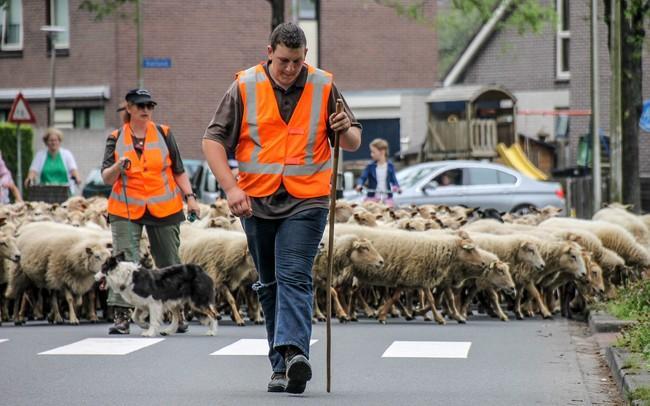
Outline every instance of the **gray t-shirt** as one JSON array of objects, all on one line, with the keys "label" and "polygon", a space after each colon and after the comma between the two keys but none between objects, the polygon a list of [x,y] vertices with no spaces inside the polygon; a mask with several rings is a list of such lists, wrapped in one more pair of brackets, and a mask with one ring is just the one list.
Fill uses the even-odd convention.
[{"label": "gray t-shirt", "polygon": [[[243,103],[239,93],[238,82],[234,81],[221,100],[213,117],[205,132],[203,138],[219,142],[226,150],[229,156],[234,156],[234,152],[238,143],[243,116]],[[251,197],[253,214],[258,217],[269,219],[285,218],[304,210],[314,208],[329,208],[329,196],[303,199],[295,197],[288,193],[285,187],[282,183],[279,188],[271,195],[257,198]],[[288,123],[301,96],[307,79],[307,68],[303,67],[294,84],[286,90],[276,84],[271,77],[268,71],[269,60],[264,66],[267,75],[273,88],[279,111],[284,121]],[[336,111],[336,99],[342,99],[345,111],[350,119],[353,126],[361,129],[361,125],[355,118],[346,102],[333,83],[328,103],[328,116]],[[327,128],[330,144],[333,145],[334,133],[328,123]]]}]

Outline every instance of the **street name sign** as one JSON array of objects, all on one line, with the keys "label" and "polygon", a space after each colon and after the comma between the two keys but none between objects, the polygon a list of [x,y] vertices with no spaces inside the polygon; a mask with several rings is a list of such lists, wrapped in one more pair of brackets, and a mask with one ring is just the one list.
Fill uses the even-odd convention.
[{"label": "street name sign", "polygon": [[172,63],[171,58],[144,58],[143,61],[143,68],[163,68],[167,69],[172,67]]},{"label": "street name sign", "polygon": [[650,132],[650,99],[644,102],[643,109],[639,124],[641,129],[646,132]]}]

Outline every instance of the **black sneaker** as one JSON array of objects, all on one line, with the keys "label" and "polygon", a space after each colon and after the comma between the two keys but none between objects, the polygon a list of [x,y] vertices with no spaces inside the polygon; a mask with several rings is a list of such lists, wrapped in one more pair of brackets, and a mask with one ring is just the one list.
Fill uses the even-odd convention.
[{"label": "black sneaker", "polygon": [[119,334],[120,335],[126,335],[130,334],[130,308],[114,307],[114,325],[110,327],[108,333],[111,335]]},{"label": "black sneaker", "polygon": [[287,369],[287,378],[288,380],[286,388],[286,392],[295,394],[299,394],[305,391],[307,381],[311,380],[312,374],[311,366],[306,356],[300,353],[299,353],[288,356],[285,362]]},{"label": "black sneaker", "polygon": [[287,386],[287,382],[286,373],[282,372],[283,373],[273,373],[270,381],[268,384],[268,392],[285,392]]}]

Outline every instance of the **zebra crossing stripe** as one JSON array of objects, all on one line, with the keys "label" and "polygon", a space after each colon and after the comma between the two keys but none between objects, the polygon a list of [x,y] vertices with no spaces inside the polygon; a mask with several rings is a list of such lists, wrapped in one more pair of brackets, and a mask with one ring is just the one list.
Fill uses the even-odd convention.
[{"label": "zebra crossing stripe", "polygon": [[1,343],[9,341],[9,339],[0,339],[0,343]]},{"label": "zebra crossing stripe", "polygon": [[125,355],[160,342],[165,338],[87,338],[71,344],[55,348],[51,350],[39,353],[38,355]]},{"label": "zebra crossing stripe", "polygon": [[471,346],[471,342],[452,342],[430,341],[394,341],[383,354],[381,358],[467,358]]},{"label": "zebra crossing stripe", "polygon": [[[269,349],[268,341],[265,339],[241,339],[210,354],[211,355],[243,355],[247,356],[251,355],[255,356],[259,355],[264,356],[268,355]],[[319,340],[312,339],[310,342],[310,346],[317,342]]]}]

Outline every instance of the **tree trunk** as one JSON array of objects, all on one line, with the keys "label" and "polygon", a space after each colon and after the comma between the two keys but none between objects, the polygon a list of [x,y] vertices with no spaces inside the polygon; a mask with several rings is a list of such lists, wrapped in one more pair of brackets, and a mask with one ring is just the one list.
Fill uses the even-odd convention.
[{"label": "tree trunk", "polygon": [[284,18],[285,0],[268,0],[271,5],[272,11],[271,32],[279,25],[284,22]]},{"label": "tree trunk", "polygon": [[629,13],[634,7],[630,4],[637,0],[623,0],[622,5],[623,10],[621,55],[622,75],[622,109],[623,121],[622,125],[623,133],[622,143],[623,201],[627,204],[633,204],[635,212],[640,212],[641,206],[640,181],[639,146],[639,121],[642,110],[642,62],[643,40],[645,33],[643,24],[644,20],[644,14],[641,7],[636,7],[636,12]]}]

